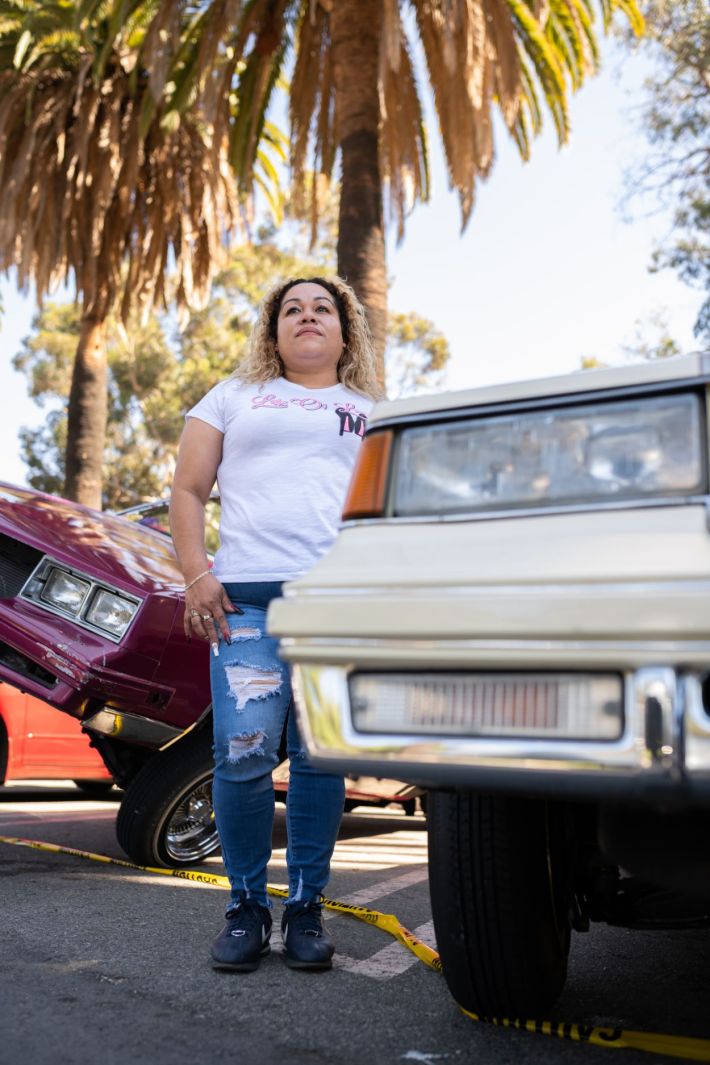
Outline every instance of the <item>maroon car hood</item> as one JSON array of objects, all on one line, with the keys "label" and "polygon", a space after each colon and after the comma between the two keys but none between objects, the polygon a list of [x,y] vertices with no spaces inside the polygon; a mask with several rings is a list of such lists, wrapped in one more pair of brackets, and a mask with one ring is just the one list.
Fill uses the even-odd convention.
[{"label": "maroon car hood", "polygon": [[114,583],[125,590],[178,590],[183,583],[170,538],[121,517],[99,512],[68,500],[0,482],[0,533],[35,547],[58,561]]}]

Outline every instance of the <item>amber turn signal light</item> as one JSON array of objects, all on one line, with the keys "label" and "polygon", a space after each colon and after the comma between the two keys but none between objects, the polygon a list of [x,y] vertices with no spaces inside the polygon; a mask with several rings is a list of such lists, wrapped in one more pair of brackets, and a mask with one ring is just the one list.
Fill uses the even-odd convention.
[{"label": "amber turn signal light", "polygon": [[375,432],[364,438],[352,476],[342,515],[343,521],[359,518],[383,516],[384,511],[389,465],[393,436],[391,430]]}]

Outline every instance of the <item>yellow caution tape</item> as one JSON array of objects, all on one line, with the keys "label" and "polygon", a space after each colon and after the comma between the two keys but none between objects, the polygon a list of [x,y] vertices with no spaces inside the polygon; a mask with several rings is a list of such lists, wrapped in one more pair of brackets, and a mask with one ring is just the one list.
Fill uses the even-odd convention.
[{"label": "yellow caution tape", "polygon": [[[478,1015],[459,1005],[461,1012],[471,1020],[606,1048],[639,1050],[651,1053],[700,1062],[710,1062],[710,1040],[706,1039],[627,1030],[618,1028],[589,1026],[544,1020],[499,1018]],[[16,845],[56,853],[66,854],[102,863],[196,882],[213,886],[230,888],[228,877],[185,869],[172,869],[142,866],[128,861],[45,842],[16,837],[0,836],[0,843]],[[399,941],[427,966],[437,971],[442,969],[439,955],[405,928],[394,915],[323,898],[323,903],[328,909],[352,916],[387,932]],[[268,884],[268,893],[277,897],[288,897],[288,889]]]},{"label": "yellow caution tape", "polygon": [[0,843],[11,844],[54,853],[66,854],[106,864],[112,864],[126,868],[191,880],[211,885],[230,888],[228,877],[203,873],[191,870],[158,868],[141,866],[126,860],[120,859],[46,842],[17,837],[0,836]]},{"label": "yellow caution tape", "polygon": [[[436,971],[441,971],[441,964],[438,953],[423,942],[401,924],[395,915],[383,913],[358,906],[351,905],[324,898],[323,903],[326,908],[337,912],[349,915],[386,931],[414,953],[417,958]],[[279,897],[287,897],[289,893],[286,889],[274,887],[270,885],[266,888],[270,894]]]},{"label": "yellow caution tape", "polygon": [[[230,889],[228,877],[185,869],[171,869],[143,866],[123,860],[54,844],[16,837],[0,836],[0,843],[12,844],[50,852],[66,854],[90,860],[160,875],[164,875]],[[428,966],[440,972],[441,966],[438,954],[401,925],[397,918],[392,915],[323,898],[325,908],[350,915],[382,929],[400,941]],[[288,897],[289,891],[285,888],[268,884],[267,889],[269,894],[279,897]]]},{"label": "yellow caution tape", "polygon": [[556,1037],[561,1039],[615,1049],[634,1049],[667,1056],[702,1062],[710,1062],[710,1040],[706,1039],[627,1030],[609,1027],[601,1027],[537,1020],[501,1019],[480,1016],[459,1006],[462,1013],[472,1020],[493,1024],[497,1026],[516,1029]]}]

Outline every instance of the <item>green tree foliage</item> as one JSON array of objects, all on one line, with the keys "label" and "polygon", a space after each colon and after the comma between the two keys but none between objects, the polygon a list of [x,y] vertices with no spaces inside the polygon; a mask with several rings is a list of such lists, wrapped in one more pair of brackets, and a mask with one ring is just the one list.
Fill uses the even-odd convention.
[{"label": "green tree foliage", "polygon": [[[180,116],[164,91],[169,54],[183,55],[186,36],[195,28],[194,5],[156,0],[0,0],[0,270],[13,270],[22,289],[34,284],[39,301],[62,281],[71,282],[82,308],[69,401],[65,491],[74,499],[98,507],[101,499],[101,467],[107,416],[107,322],[113,312],[127,319],[131,309],[161,307],[169,301],[185,313],[206,299],[226,234],[237,230],[244,209],[228,159],[229,135],[226,123],[237,106],[229,94],[223,123],[206,121],[192,99],[182,99]],[[284,159],[285,152],[273,127],[265,126],[251,172],[273,205],[278,199],[272,157]],[[217,43],[204,36],[194,62],[211,64]],[[173,288],[165,290],[169,273]]]},{"label": "green tree foliage", "polygon": [[647,80],[643,122],[651,147],[649,158],[630,175],[633,195],[650,195],[664,206],[672,206],[674,218],[673,232],[654,252],[651,270],[673,268],[683,280],[706,293],[694,327],[696,338],[710,345],[710,137],[710,15],[706,0],[647,0],[644,9],[648,36],[640,45],[655,60],[655,74]]},{"label": "green tree foliage", "polygon": [[622,350],[626,356],[633,360],[642,359],[649,361],[681,355],[682,351],[670,332],[669,325],[663,311],[653,313],[643,320],[636,322],[635,334],[632,341],[622,346]]},{"label": "green tree foliage", "polygon": [[[332,251],[327,234],[320,256],[305,258],[279,247],[273,227],[265,227],[256,243],[236,248],[228,267],[218,275],[209,304],[193,315],[186,329],[178,331],[174,318],[153,316],[143,323],[134,315],[125,326],[115,315],[107,323],[108,391],[108,416],[103,468],[103,505],[113,510],[165,495],[169,491],[185,412],[212,386],[230,374],[243,357],[258,302],[277,277],[333,272]],[[66,406],[81,315],[73,304],[45,303],[13,364],[27,375],[29,394],[49,412],[40,428],[21,430],[21,446],[30,485],[43,491],[62,493],[67,422]],[[393,395],[440,386],[449,353],[447,342],[430,322],[415,315],[396,314],[392,317],[388,355]],[[292,248],[305,243],[297,228],[292,231]]]},{"label": "green tree foliage", "polygon": [[[645,319],[636,321],[634,338],[630,342],[623,345],[621,349],[626,358],[634,362],[641,360],[652,361],[681,355],[682,351],[671,335],[665,315],[661,312],[655,312]],[[610,364],[593,355],[582,356],[580,368],[585,369],[607,368]]]},{"label": "green tree foliage", "polygon": [[[151,318],[145,326],[133,321],[129,332],[114,318],[109,319],[107,333],[109,372],[108,418],[103,467],[104,503],[115,508],[128,505],[133,501],[159,494],[172,469],[170,447],[176,434],[168,395],[163,399],[163,387],[175,384],[176,362],[158,318]],[[29,394],[42,406],[50,408],[45,422],[36,429],[22,429],[20,436],[23,460],[27,463],[29,484],[43,491],[63,492],[67,420],[66,399],[69,393],[73,361],[81,316],[75,305],[46,303],[33,322],[34,332],[24,341],[22,350],[15,356],[14,366],[27,374]],[[195,370],[188,358],[179,373],[188,380]],[[209,370],[202,366],[201,377],[208,377]]]},{"label": "green tree foliage", "polygon": [[438,389],[443,386],[449,351],[447,339],[429,321],[414,314],[395,313],[388,317],[388,343],[385,362],[387,393],[390,398]]}]

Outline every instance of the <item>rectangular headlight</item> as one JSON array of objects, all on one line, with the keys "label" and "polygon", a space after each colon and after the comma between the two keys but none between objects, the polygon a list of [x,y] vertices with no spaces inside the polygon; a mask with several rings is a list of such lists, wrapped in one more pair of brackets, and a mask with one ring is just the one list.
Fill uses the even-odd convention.
[{"label": "rectangular headlight", "polygon": [[99,589],[95,594],[85,616],[87,622],[117,637],[123,636],[138,608],[138,603],[121,597],[105,589]]},{"label": "rectangular headlight", "polygon": [[44,601],[61,610],[74,615],[79,613],[89,591],[91,584],[62,569],[52,568],[41,591],[41,597]]},{"label": "rectangular headlight", "polygon": [[406,516],[566,504],[685,494],[703,491],[702,415],[699,397],[692,393],[476,418],[405,430],[401,435],[394,481],[394,514]]},{"label": "rectangular headlight", "polygon": [[410,734],[567,739],[610,741],[620,738],[624,726],[622,677],[615,674],[455,674],[354,674],[349,681],[353,728],[362,733]]},{"label": "rectangular headlight", "polygon": [[55,614],[68,618],[73,622],[117,642],[123,637],[142,603],[141,598],[100,583],[88,574],[70,569],[48,556],[44,556],[26,582],[20,593],[21,597],[34,603]]}]

